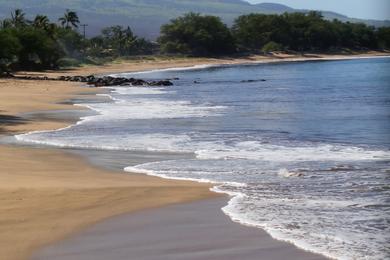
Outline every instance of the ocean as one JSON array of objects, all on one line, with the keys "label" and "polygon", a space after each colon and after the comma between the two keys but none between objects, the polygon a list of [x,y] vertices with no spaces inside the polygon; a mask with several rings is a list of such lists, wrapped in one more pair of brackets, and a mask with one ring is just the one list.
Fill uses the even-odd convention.
[{"label": "ocean", "polygon": [[98,114],[84,117],[75,125],[55,131],[37,132],[17,136],[18,141],[65,147],[72,147],[95,150],[116,150],[131,153],[137,152],[167,154],[166,158],[159,156],[157,161],[129,164],[125,171],[143,173],[167,178],[191,180],[215,183],[213,190],[230,194],[232,199],[222,210],[234,220],[240,223],[264,229],[274,238],[292,243],[301,248],[338,259],[387,259],[390,254],[390,58],[371,58],[333,61],[317,61],[221,66],[197,66],[190,68],[157,70],[138,73],[124,73],[120,76],[148,79],[175,79],[173,87],[112,87],[107,95],[112,102],[91,102],[76,105],[89,107]]}]

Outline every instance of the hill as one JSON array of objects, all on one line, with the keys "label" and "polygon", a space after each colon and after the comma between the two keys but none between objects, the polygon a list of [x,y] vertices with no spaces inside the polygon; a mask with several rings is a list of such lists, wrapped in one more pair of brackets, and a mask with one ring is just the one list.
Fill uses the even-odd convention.
[{"label": "hill", "polygon": [[[88,35],[95,35],[104,27],[117,24],[122,25],[130,25],[138,35],[151,39],[156,38],[159,34],[160,26],[171,19],[190,11],[220,16],[224,22],[230,25],[237,16],[244,14],[253,13],[278,14],[286,12],[308,11],[294,9],[284,5],[270,3],[252,4],[242,0],[112,0],[110,1],[104,0],[15,0],[11,1],[7,0],[0,0],[0,19],[10,16],[11,11],[17,8],[21,8],[31,17],[37,14],[47,14],[51,20],[55,20],[63,14],[66,9],[77,10],[82,22],[90,25],[87,30]],[[331,12],[322,12],[326,18],[332,19],[336,18],[343,21],[364,22],[371,25],[379,26],[390,25],[390,21],[361,20],[346,17],[346,16]]]}]

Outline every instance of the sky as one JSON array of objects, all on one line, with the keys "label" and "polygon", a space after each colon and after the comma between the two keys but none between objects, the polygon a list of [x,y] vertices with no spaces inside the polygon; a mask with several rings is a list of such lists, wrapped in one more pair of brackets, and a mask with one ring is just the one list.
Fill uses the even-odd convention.
[{"label": "sky", "polygon": [[248,2],[255,3],[260,3],[264,2],[284,4],[293,8],[300,9],[309,9],[331,11],[346,15],[353,18],[371,19],[384,20],[390,20],[390,0],[247,0]]}]

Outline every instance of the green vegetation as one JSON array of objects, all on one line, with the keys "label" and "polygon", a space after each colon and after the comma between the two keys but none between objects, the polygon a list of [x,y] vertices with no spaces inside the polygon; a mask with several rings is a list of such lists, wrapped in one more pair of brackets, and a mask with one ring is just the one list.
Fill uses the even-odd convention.
[{"label": "green vegetation", "polygon": [[178,55],[205,56],[212,56],[279,51],[315,51],[320,52],[344,49],[359,50],[390,49],[390,27],[374,28],[361,23],[352,23],[335,20],[331,21],[324,19],[319,12],[299,13],[286,13],[279,15],[249,14],[238,17],[231,28],[227,27],[218,17],[193,13],[189,13],[173,20],[169,23],[161,27],[161,34],[156,44],[135,35],[130,27],[114,26],[104,28],[99,36],[87,39],[76,30],[80,25],[80,20],[76,12],[67,10],[63,16],[58,19],[58,23],[52,23],[46,15],[38,15],[31,21],[27,19],[23,11],[18,9],[13,12],[10,18],[0,21],[0,73],[13,70],[31,70],[54,69],[67,66],[76,66],[82,63],[90,63],[97,64],[114,59],[162,53]]},{"label": "green vegetation", "polygon": [[97,57],[118,57],[135,55],[139,55],[152,54],[154,46],[152,43],[142,38],[139,38],[135,35],[133,33],[130,27],[124,28],[121,26],[114,26],[103,29],[101,35],[93,38],[89,41],[90,43],[90,47],[88,53],[90,56]]},{"label": "green vegetation", "polygon": [[346,23],[336,20],[331,21],[325,20],[319,12],[312,11],[308,13],[285,13],[281,15],[275,15],[253,14],[240,16],[235,20],[230,33],[227,28],[218,18],[210,16],[203,16],[191,13],[173,20],[168,24],[163,26],[161,31],[162,35],[159,39],[162,52],[200,55],[217,55],[231,53],[233,49],[239,52],[251,53],[279,51],[315,51],[319,52],[344,49],[363,50],[383,48],[389,48],[390,32],[389,27],[376,28],[360,23]]},{"label": "green vegetation", "polygon": [[134,35],[129,27],[126,30],[119,26],[110,27],[103,30],[101,35],[91,39],[86,39],[76,30],[79,26],[80,22],[79,18],[76,12],[67,10],[63,16],[58,19],[59,24],[52,23],[46,15],[38,15],[31,21],[26,19],[25,13],[22,10],[18,9],[12,13],[10,18],[0,21],[0,73],[13,70],[33,70],[56,69],[62,66],[73,66],[78,65],[84,62],[91,63],[99,63],[100,60],[112,59],[125,56],[139,54],[151,54],[154,47],[152,43]]},{"label": "green vegetation", "polygon": [[337,20],[330,21],[323,19],[321,13],[313,11],[307,14],[299,13],[286,13],[282,15],[269,15],[255,14],[240,16],[235,22],[232,29],[234,37],[239,48],[247,50],[252,50],[269,49],[271,42],[273,50],[278,45],[278,49],[285,49],[297,51],[327,51],[331,49],[343,48],[360,49],[373,49],[381,47],[386,47],[389,42],[386,40],[387,30],[383,28],[378,30],[373,27],[358,23],[344,23]]},{"label": "green vegetation", "polygon": [[10,19],[4,20],[0,32],[1,37],[0,44],[1,53],[0,58],[0,67],[3,71],[8,68],[17,69],[23,69],[27,68],[31,69],[54,68],[56,67],[56,60],[63,56],[63,52],[54,36],[53,27],[43,22],[47,20],[43,16],[39,16],[32,22],[25,19],[25,14],[20,10],[15,10],[12,14]]},{"label": "green vegetation", "polygon": [[390,49],[390,27],[381,27],[383,28],[379,28],[377,32],[377,38],[379,47],[383,49]]},{"label": "green vegetation", "polygon": [[229,29],[226,25],[221,22],[220,18],[213,16],[202,16],[198,14],[190,13],[173,20],[169,24],[162,26],[159,41],[162,51],[168,53],[174,53],[189,54],[199,56],[204,56],[230,54],[235,51],[234,41]]}]

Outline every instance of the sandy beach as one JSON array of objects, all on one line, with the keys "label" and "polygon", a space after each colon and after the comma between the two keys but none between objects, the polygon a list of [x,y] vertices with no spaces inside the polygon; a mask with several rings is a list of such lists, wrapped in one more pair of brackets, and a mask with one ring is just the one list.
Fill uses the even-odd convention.
[{"label": "sandy beach", "polygon": [[[167,180],[141,175],[104,170],[89,164],[85,159],[58,149],[4,145],[0,145],[0,222],[0,259],[26,259],[39,248],[79,232],[88,226],[117,215],[166,205],[182,203],[221,196],[209,191],[210,185],[188,182]],[[100,89],[82,87],[79,83],[6,79],[0,79],[0,135],[12,135],[31,131],[57,129],[76,122],[49,118],[26,119],[22,113],[34,111],[63,110],[75,110],[74,106],[60,102],[83,95],[93,95],[100,92]],[[60,71],[32,73],[17,73],[23,75],[27,74],[57,76],[62,75],[86,75],[178,67],[186,67],[204,64],[236,64],[252,62],[269,62],[316,58],[310,57],[277,55],[272,57],[257,56],[239,59],[192,59],[152,60],[132,62],[126,61],[100,66],[90,66]],[[340,59],[346,56],[331,56],[316,57]],[[385,55],[382,53],[370,53],[358,56]],[[262,234],[275,243],[279,243]]]},{"label": "sandy beach", "polygon": [[[62,238],[87,226],[112,216],[127,212],[217,196],[209,191],[209,185],[187,182],[172,181],[141,175],[130,175],[98,169],[88,164],[84,159],[56,149],[37,149],[39,148],[1,145],[0,150],[0,217],[0,259],[27,259],[34,249]],[[0,102],[1,134],[13,134],[38,130],[58,129],[75,122],[69,122],[44,119],[28,120],[19,117],[19,112],[76,109],[72,105],[56,104],[79,94],[95,94],[98,89],[82,88],[77,84],[57,82],[6,80],[2,79],[0,85]]]}]

